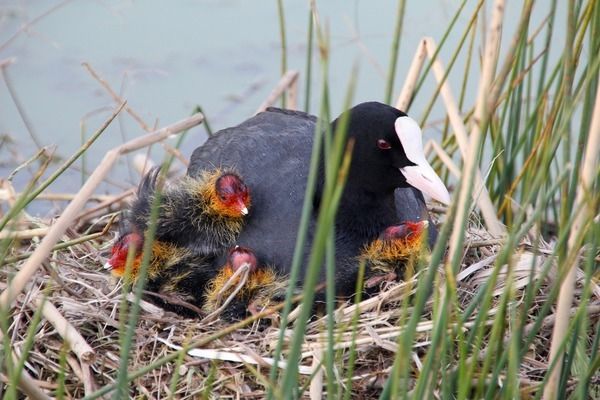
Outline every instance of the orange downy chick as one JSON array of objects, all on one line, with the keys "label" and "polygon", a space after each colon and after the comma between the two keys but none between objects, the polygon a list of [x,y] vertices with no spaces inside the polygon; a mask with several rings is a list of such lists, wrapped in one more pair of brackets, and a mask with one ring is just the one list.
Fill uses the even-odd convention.
[{"label": "orange downy chick", "polygon": [[[408,277],[414,274],[416,265],[420,258],[425,257],[428,251],[424,251],[427,240],[427,231],[428,221],[423,221],[419,222],[406,222],[399,225],[388,227],[378,238],[366,245],[358,259],[366,263],[368,277],[373,275],[378,276],[384,276],[386,280],[400,276]],[[373,280],[369,279],[366,284],[368,288],[380,282],[376,279]]]},{"label": "orange downy chick", "polygon": [[229,319],[240,319],[246,316],[247,311],[254,312],[252,305],[267,306],[273,299],[285,293],[285,283],[272,268],[258,265],[258,261],[253,251],[247,248],[237,246],[230,250],[227,263],[216,276],[207,286],[205,308],[209,313],[221,307],[220,301],[230,296],[241,281],[241,276],[236,277],[229,288],[223,290],[224,286],[243,265],[248,265],[249,269],[247,279],[235,297],[230,308]]}]

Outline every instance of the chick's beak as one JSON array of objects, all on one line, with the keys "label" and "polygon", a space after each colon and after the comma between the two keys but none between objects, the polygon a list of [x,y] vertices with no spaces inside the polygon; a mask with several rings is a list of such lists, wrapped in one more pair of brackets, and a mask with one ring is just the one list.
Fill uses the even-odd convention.
[{"label": "chick's beak", "polygon": [[238,202],[238,205],[240,213],[244,216],[248,215],[249,211],[248,208],[243,200],[240,199]]},{"label": "chick's beak", "polygon": [[450,204],[450,194],[442,181],[427,161],[423,152],[422,137],[421,130],[416,122],[410,117],[404,116],[397,119],[395,123],[395,129],[399,139],[405,151],[406,156],[410,161],[416,165],[400,168],[401,173],[403,174],[408,184],[420,190],[434,199],[446,204]]},{"label": "chick's beak", "polygon": [[106,262],[103,266],[104,269],[108,270],[112,270],[113,268],[113,266],[110,260]]}]

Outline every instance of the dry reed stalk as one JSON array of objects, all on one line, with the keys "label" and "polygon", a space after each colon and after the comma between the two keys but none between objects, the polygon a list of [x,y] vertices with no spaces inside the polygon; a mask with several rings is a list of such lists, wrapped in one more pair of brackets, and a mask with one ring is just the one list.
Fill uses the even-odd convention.
[{"label": "dry reed stalk", "polygon": [[16,61],[16,57],[11,57],[1,60],[0,61],[0,68],[3,68],[10,65],[14,64]]},{"label": "dry reed stalk", "polygon": [[4,231],[0,232],[0,240],[8,239],[8,238],[21,240],[22,239],[30,239],[34,237],[42,236],[46,235],[49,229],[50,228],[44,228],[29,229],[18,231]]},{"label": "dry reed stalk", "polygon": [[142,154],[136,154],[133,158],[133,167],[140,176],[146,175],[152,168],[156,166],[156,164],[151,158],[146,155]]},{"label": "dry reed stalk", "polygon": [[[104,88],[117,104],[122,104],[126,102],[125,99],[121,98],[112,88],[107,81],[100,76],[93,68],[88,62],[83,62],[82,65],[99,84]],[[150,126],[146,124],[140,116],[132,109],[126,105],[124,109],[142,128],[144,131],[149,132],[152,130]]]},{"label": "dry reed stalk", "polygon": [[[0,296],[0,307],[9,307],[51,251],[53,247],[75,218],[93,192],[110,170],[120,156],[157,142],[201,123],[203,119],[203,115],[199,113],[159,130],[131,140],[107,152],[103,160],[90,176],[77,195],[69,204],[29,259],[25,263],[15,276],[10,285]],[[100,129],[105,129],[124,107],[125,103],[118,107]]]},{"label": "dry reed stalk", "polygon": [[[42,193],[36,197],[36,200],[57,201],[69,201],[73,199],[76,195],[76,193]],[[96,201],[101,202],[108,201],[114,199],[115,195],[108,195],[99,194],[90,196],[89,201]],[[0,200],[4,200],[8,199],[8,193],[4,189],[0,189]],[[23,193],[16,193],[17,196],[21,196]]]},{"label": "dry reed stalk", "polygon": [[43,392],[41,390],[38,383],[23,369],[19,380],[19,387],[28,398],[34,400],[52,400],[52,398],[47,395]]},{"label": "dry reed stalk", "polygon": [[12,171],[6,178],[7,181],[12,182],[12,181],[18,172],[30,166],[36,161],[43,157],[47,159],[51,159],[53,155],[54,151],[53,146],[44,146],[39,149],[37,153],[24,162],[19,165],[15,168]]},{"label": "dry reed stalk", "polygon": [[286,93],[286,108],[290,110],[297,110],[298,108],[298,79],[294,79],[290,84],[288,89]]},{"label": "dry reed stalk", "polygon": [[90,364],[82,361],[80,365],[81,369],[83,378],[82,380],[84,385],[84,394],[89,395],[97,390],[97,386],[93,376]]},{"label": "dry reed stalk", "polygon": [[[11,182],[4,179],[0,179],[0,190],[3,194],[4,197],[1,199],[6,201],[10,207],[13,207],[16,203],[18,196]],[[27,225],[29,221],[35,220],[32,216],[30,216],[24,209],[20,211],[19,216],[15,217],[19,220],[14,225]]]},{"label": "dry reed stalk", "polygon": [[176,158],[179,162],[187,168],[189,165],[189,160],[182,154],[180,150],[174,147],[167,143],[163,142],[161,144],[165,151]]},{"label": "dry reed stalk", "polygon": [[405,80],[404,85],[396,102],[395,108],[406,112],[413,95],[419,75],[421,71],[427,54],[426,49],[426,41],[424,37],[419,43],[410,66]]},{"label": "dry reed stalk", "polygon": [[263,102],[257,109],[256,114],[264,111],[275,103],[279,97],[283,95],[286,90],[291,88],[291,87],[297,80],[299,76],[299,72],[295,70],[288,70],[281,78],[275,87]]},{"label": "dry reed stalk", "polygon": [[[227,361],[239,362],[256,365],[270,366],[274,364],[274,359],[265,357],[258,357],[258,358],[245,354],[226,350],[212,349],[205,349],[193,348],[187,351],[187,355],[197,358],[202,358]],[[164,339],[157,337],[156,340],[175,350],[180,350],[183,348]],[[311,375],[313,371],[312,367],[304,366],[299,366],[299,373],[305,375]],[[277,364],[278,368],[285,369],[287,366],[287,362],[281,359]]]},{"label": "dry reed stalk", "polygon": [[[250,264],[245,263],[233,273],[231,277],[227,280],[218,293],[215,301],[216,305],[221,303],[219,307],[204,318],[202,322],[210,322],[216,319],[226,308],[244,286],[248,279],[250,272]],[[221,304],[222,297],[231,286],[235,288]]]},{"label": "dry reed stalk", "polygon": [[65,0],[50,8],[41,14],[30,20],[26,23],[21,24],[20,26],[4,43],[0,44],[0,53],[11,44],[21,33],[29,31],[33,25],[62,7],[73,0]]},{"label": "dry reed stalk", "polygon": [[456,178],[460,178],[461,173],[459,168],[452,159],[442,147],[434,140],[430,140],[428,143],[433,151],[437,154],[438,158],[442,161],[451,174],[455,176]]},{"label": "dry reed stalk", "polygon": [[[469,151],[464,161],[463,171],[457,209],[449,245],[448,260],[454,260],[462,253],[463,223],[467,219],[469,196],[477,168],[479,148],[483,134],[482,129],[485,122],[488,118],[488,111],[486,98],[492,83],[498,55],[499,44],[501,39],[501,33],[504,10],[504,0],[498,0],[494,3],[487,40],[484,48],[483,68],[479,84],[478,93],[471,133],[469,140]],[[493,236],[502,231],[499,224],[494,230],[490,229]]]},{"label": "dry reed stalk", "polygon": [[[112,97],[116,104],[122,104],[125,100],[115,92],[105,79],[102,78],[93,68],[88,62],[83,62],[82,65],[90,74],[108,93]],[[167,143],[161,143],[162,147],[170,154],[177,158],[181,163],[187,167],[189,164],[188,160],[183,156],[179,150]],[[153,130],[132,108],[126,105],[125,110],[140,126],[144,131],[149,132]]]},{"label": "dry reed stalk", "polygon": [[71,349],[82,362],[92,362],[95,357],[95,352],[76,329],[65,319],[51,302],[44,301],[39,295],[35,300],[36,307],[43,307],[42,312],[47,321],[51,323],[59,334],[69,345]]},{"label": "dry reed stalk", "polygon": [[324,369],[322,366],[325,353],[323,349],[315,349],[313,352],[312,364],[311,365],[312,374],[312,378],[310,382],[309,393],[310,400],[321,400],[323,396],[324,378]]},{"label": "dry reed stalk", "polygon": [[[434,59],[437,49],[435,41],[430,37],[425,37],[419,44],[412,63],[404,86],[396,104],[396,108],[402,109],[408,105],[413,94],[417,78],[423,65],[425,55],[432,61],[432,69],[434,76],[440,87],[440,94],[446,108],[448,117],[452,126],[463,160],[470,156],[472,150],[469,146],[470,140],[456,101],[449,84],[445,78],[446,72],[439,55]],[[503,236],[507,231],[498,218],[494,207],[482,177],[481,171],[477,167],[475,178],[475,187],[473,191],[473,196],[479,207],[488,228],[494,236]],[[444,162],[447,165],[448,157]]]},{"label": "dry reed stalk", "polygon": [[98,204],[94,208],[87,209],[80,213],[76,218],[79,224],[90,219],[94,217],[105,209],[110,207],[116,203],[123,201],[137,192],[137,188],[131,188],[117,195],[107,196],[106,200]]},{"label": "dry reed stalk", "polygon": [[563,266],[567,273],[561,285],[557,302],[556,323],[553,330],[550,352],[550,363],[557,359],[556,365],[552,372],[544,389],[544,399],[556,399],[558,387],[561,374],[563,353],[560,349],[561,345],[567,334],[570,321],[570,311],[573,303],[578,257],[577,257],[581,244],[578,238],[581,232],[594,218],[597,213],[594,209],[592,188],[598,171],[598,149],[600,149],[600,86],[598,86],[588,139],[580,173],[580,179],[573,209],[577,211],[573,225],[570,231],[568,242],[569,254],[574,263]]}]

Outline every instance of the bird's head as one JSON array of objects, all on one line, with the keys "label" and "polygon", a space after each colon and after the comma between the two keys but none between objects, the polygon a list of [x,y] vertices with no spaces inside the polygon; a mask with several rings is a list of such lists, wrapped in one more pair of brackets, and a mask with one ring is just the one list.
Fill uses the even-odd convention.
[{"label": "bird's head", "polygon": [[421,129],[417,123],[405,113],[397,109],[381,103],[373,102],[359,104],[341,115],[333,124],[334,129],[345,118],[349,118],[347,131],[348,137],[354,140],[353,157],[351,163],[348,184],[353,184],[373,193],[387,192],[392,193],[395,188],[412,186],[443,203],[448,204],[450,200],[449,194],[444,184],[427,161],[423,150]]},{"label": "bird's head", "polygon": [[247,215],[251,200],[250,196],[250,192],[248,187],[239,176],[233,173],[224,173],[217,178],[214,184],[214,189],[215,195],[211,205],[213,209],[220,215],[237,218]]},{"label": "bird's head", "polygon": [[111,258],[105,263],[104,268],[110,270],[114,276],[123,276],[125,273],[126,265],[129,253],[132,252],[133,256],[132,276],[134,273],[135,266],[139,264],[139,258],[141,257],[143,245],[143,236],[136,232],[132,232],[122,236],[116,241],[111,250]]},{"label": "bird's head", "polygon": [[250,249],[245,247],[240,246],[236,246],[229,251],[228,260],[228,264],[234,272],[246,264],[249,266],[249,272],[251,273],[255,272],[258,268],[258,261],[256,256],[254,252]]},{"label": "bird's head", "polygon": [[386,228],[381,234],[379,239],[385,241],[403,240],[406,242],[414,242],[419,241],[422,239],[427,227],[429,226],[429,222],[425,220],[416,222],[410,221],[406,222]]}]

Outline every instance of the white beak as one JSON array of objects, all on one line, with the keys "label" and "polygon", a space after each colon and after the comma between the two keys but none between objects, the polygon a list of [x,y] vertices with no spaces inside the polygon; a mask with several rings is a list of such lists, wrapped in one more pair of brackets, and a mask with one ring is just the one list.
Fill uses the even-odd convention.
[{"label": "white beak", "polygon": [[103,266],[104,269],[108,270],[112,270],[113,268],[112,264],[109,262],[111,261],[107,261]]},{"label": "white beak", "polygon": [[406,179],[407,183],[440,202],[446,204],[450,204],[450,194],[442,181],[425,158],[423,151],[422,138],[421,130],[416,122],[410,117],[404,116],[397,119],[395,123],[395,129],[407,157],[412,162],[417,165],[400,168],[400,170]]},{"label": "white beak", "polygon": [[247,207],[243,207],[240,211],[242,215],[248,215],[249,212]]}]

